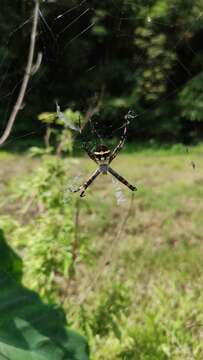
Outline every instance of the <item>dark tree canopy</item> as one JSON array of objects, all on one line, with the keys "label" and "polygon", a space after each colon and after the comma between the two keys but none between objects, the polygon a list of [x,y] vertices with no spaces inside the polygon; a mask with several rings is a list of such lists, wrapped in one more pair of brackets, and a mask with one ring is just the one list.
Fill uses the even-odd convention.
[{"label": "dark tree canopy", "polygon": [[[54,111],[56,98],[64,108],[68,107],[85,113],[96,98],[102,98],[102,103],[99,118],[107,133],[110,125],[116,128],[121,124],[123,114],[130,108],[138,115],[131,124],[129,135],[130,140],[144,140],[155,139],[163,141],[195,141],[200,139],[202,134],[203,82],[202,40],[203,30],[203,3],[199,0],[152,0],[148,1],[108,0],[66,0],[56,1],[41,1],[40,24],[38,33],[37,50],[43,52],[43,62],[40,70],[32,80],[26,97],[25,106],[19,114],[14,131],[18,134],[25,134],[34,128],[38,130],[37,137],[41,136],[40,125],[36,118],[39,113],[45,111]],[[12,107],[22,78],[29,40],[31,21],[27,21],[31,15],[34,2],[26,0],[2,0],[1,6],[0,23],[1,41],[0,45],[1,63],[0,69],[1,77],[1,114],[1,129],[3,129],[8,109]]]}]

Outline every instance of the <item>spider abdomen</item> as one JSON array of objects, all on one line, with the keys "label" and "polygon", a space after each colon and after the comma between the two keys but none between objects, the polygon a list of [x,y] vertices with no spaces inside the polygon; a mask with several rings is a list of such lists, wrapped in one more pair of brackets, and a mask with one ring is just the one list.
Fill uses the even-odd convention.
[{"label": "spider abdomen", "polygon": [[100,169],[102,174],[107,174],[108,170],[108,164],[100,164]]}]

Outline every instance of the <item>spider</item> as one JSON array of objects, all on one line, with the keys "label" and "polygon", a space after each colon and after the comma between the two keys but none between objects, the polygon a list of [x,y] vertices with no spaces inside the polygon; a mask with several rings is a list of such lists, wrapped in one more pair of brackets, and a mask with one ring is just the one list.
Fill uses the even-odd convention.
[{"label": "spider", "polygon": [[121,137],[120,141],[113,151],[109,150],[107,146],[103,144],[101,144],[95,149],[97,150],[93,152],[85,147],[84,149],[89,157],[95,162],[99,165],[96,171],[89,177],[87,181],[76,189],[70,191],[75,192],[81,191],[80,196],[80,197],[84,197],[86,189],[90,186],[97,177],[101,174],[105,175],[105,174],[109,173],[126,186],[132,191],[136,191],[137,189],[136,187],[132,185],[124,178],[109,166],[112,161],[117,155],[122,148],[124,144],[126,139],[127,129],[129,123],[128,119],[128,115],[127,114],[125,118],[128,120],[126,121],[122,137]]}]

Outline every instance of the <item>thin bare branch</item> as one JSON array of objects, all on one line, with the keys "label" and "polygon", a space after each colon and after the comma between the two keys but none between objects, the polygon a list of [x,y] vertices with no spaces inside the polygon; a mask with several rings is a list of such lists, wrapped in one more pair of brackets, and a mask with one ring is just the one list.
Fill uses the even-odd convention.
[{"label": "thin bare branch", "polygon": [[41,52],[40,51],[37,55],[37,58],[36,62],[33,66],[31,70],[31,75],[34,76],[32,75],[36,74],[40,67],[42,62],[42,58],[43,56]]},{"label": "thin bare branch", "polygon": [[0,138],[0,145],[4,144],[5,140],[6,141],[10,134],[14,124],[16,118],[18,113],[22,106],[29,80],[32,75],[33,64],[33,60],[34,56],[36,40],[39,10],[39,0],[35,0],[35,5],[33,17],[33,21],[31,34],[30,39],[30,44],[27,63],[24,76],[20,90],[15,104],[9,118],[5,129],[4,132]]},{"label": "thin bare branch", "polygon": [[76,203],[75,211],[74,228],[74,238],[72,243],[72,247],[71,251],[72,257],[71,263],[68,270],[67,278],[61,302],[63,305],[67,298],[70,293],[71,285],[74,285],[76,288],[76,282],[75,273],[77,260],[79,253],[80,230],[80,219],[81,201],[79,198]]},{"label": "thin bare branch", "polygon": [[80,207],[81,203],[79,198],[76,203],[75,216],[75,229],[74,240],[72,244],[72,260],[71,264],[69,268],[69,278],[70,280],[74,279],[75,275],[75,267],[78,255],[79,237],[79,233],[80,223],[79,225],[80,212],[81,208]]},{"label": "thin bare branch", "polygon": [[51,129],[49,125],[48,125],[46,129],[46,132],[44,138],[45,145],[46,149],[50,148],[50,143]]}]

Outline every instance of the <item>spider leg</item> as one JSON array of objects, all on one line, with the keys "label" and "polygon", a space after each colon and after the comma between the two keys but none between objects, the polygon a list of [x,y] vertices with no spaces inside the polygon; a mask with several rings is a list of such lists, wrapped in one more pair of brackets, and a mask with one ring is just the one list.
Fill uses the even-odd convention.
[{"label": "spider leg", "polygon": [[95,157],[93,152],[91,151],[86,147],[84,147],[84,149],[87,154],[90,158],[92,160],[97,163],[97,161]]},{"label": "spider leg", "polygon": [[127,128],[129,123],[128,119],[125,124],[125,125],[122,137],[121,137],[120,141],[116,147],[114,149],[110,155],[109,159],[109,163],[111,163],[113,159],[117,156],[118,153],[122,148],[125,142],[127,134]]},{"label": "spider leg", "polygon": [[72,191],[73,192],[77,192],[81,190],[82,190],[81,195],[80,193],[80,197],[84,197],[85,196],[84,194],[86,190],[92,183],[100,173],[101,172],[100,169],[97,169],[89,178],[86,182],[77,189]]},{"label": "spider leg", "polygon": [[108,167],[108,172],[112,174],[110,175],[112,175],[119,181],[129,188],[130,190],[135,191],[137,190],[137,188],[129,183],[127,180],[120,175],[114,170],[110,167]]}]

